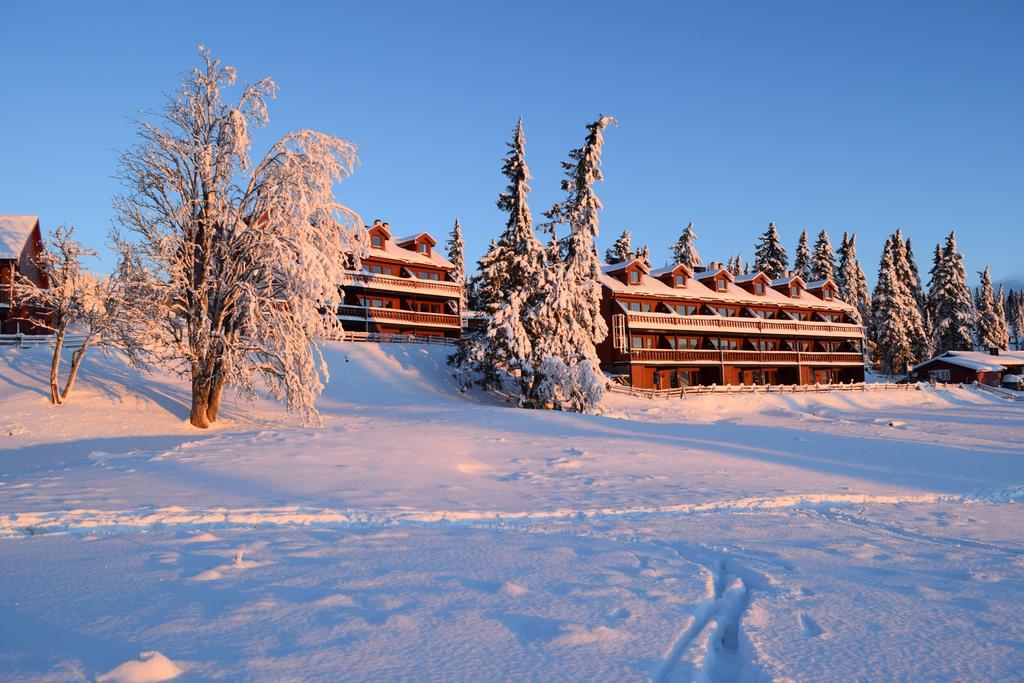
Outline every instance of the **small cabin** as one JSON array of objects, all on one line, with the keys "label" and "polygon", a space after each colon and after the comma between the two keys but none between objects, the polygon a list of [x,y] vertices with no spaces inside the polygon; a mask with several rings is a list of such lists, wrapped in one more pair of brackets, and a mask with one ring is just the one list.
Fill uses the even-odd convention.
[{"label": "small cabin", "polygon": [[18,333],[35,334],[45,333],[45,329],[39,328],[28,320],[37,312],[28,307],[20,306],[14,301],[13,287],[19,276],[25,277],[42,289],[49,286],[45,276],[37,266],[37,260],[43,249],[39,217],[32,215],[0,215],[0,334],[14,334]]}]

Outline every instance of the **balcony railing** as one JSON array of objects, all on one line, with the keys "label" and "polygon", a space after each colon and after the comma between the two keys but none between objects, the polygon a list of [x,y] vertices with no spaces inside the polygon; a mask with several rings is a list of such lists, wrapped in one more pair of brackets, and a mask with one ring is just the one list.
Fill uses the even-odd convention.
[{"label": "balcony railing", "polygon": [[461,297],[461,285],[455,282],[428,280],[413,278],[408,278],[358,271],[346,271],[342,277],[341,286],[357,286],[387,291],[404,291],[451,297]]},{"label": "balcony railing", "polygon": [[423,325],[441,327],[461,328],[460,317],[456,315],[418,312],[396,309],[353,306],[344,305],[339,307],[339,315],[345,319],[355,319],[376,322]]},{"label": "balcony railing", "polygon": [[801,321],[786,321],[771,319],[749,318],[733,318],[713,316],[687,316],[669,313],[646,313],[628,312],[629,325],[633,329],[668,329],[682,331],[709,331],[777,335],[840,336],[844,338],[859,338],[863,336],[863,327],[856,324]]},{"label": "balcony railing", "polygon": [[685,364],[747,364],[772,365],[863,365],[863,358],[861,353],[829,352],[746,351],[736,350],[684,350],[662,349],[630,349],[630,357],[633,362],[667,362]]}]

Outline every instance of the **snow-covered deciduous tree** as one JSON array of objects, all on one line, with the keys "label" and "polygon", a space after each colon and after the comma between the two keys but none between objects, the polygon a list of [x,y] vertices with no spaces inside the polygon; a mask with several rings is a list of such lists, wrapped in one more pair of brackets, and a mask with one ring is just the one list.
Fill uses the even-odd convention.
[{"label": "snow-covered deciduous tree", "polygon": [[[555,407],[589,413],[596,410],[603,396],[605,382],[599,368],[596,346],[607,336],[608,328],[600,309],[601,301],[600,266],[595,245],[599,232],[599,211],[603,208],[594,190],[596,183],[602,181],[601,156],[604,142],[603,131],[616,120],[609,116],[601,116],[586,127],[588,132],[583,146],[570,152],[568,161],[562,163],[566,174],[561,186],[568,196],[545,214],[554,225],[568,225],[570,232],[565,242],[564,259],[550,263],[546,269],[537,303],[533,310],[533,329],[539,333],[533,345],[542,355],[558,358],[568,371],[546,374],[546,369],[559,368],[557,363],[543,361],[534,364],[536,375],[532,391],[523,396],[523,400],[534,407],[546,407],[551,396],[560,395],[576,398]],[[540,387],[559,386],[558,390],[547,389],[541,394]],[[581,364],[590,365],[589,369],[579,368]]]},{"label": "snow-covered deciduous tree", "polygon": [[[30,306],[39,312],[30,319],[35,325],[51,331],[55,338],[49,378],[51,404],[60,405],[67,400],[74,386],[81,363],[88,349],[94,347],[118,348],[124,351],[130,361],[137,362],[139,349],[145,340],[136,335],[152,312],[147,309],[153,301],[135,291],[122,265],[111,277],[98,276],[82,268],[82,257],[96,257],[96,252],[85,248],[73,238],[74,227],[58,226],[34,262],[49,286],[41,288],[23,275],[14,283],[13,292],[17,300]],[[62,386],[60,379],[60,367],[69,329],[80,336],[80,343],[72,351],[67,376]]]},{"label": "snow-covered deciduous tree", "polygon": [[789,261],[774,223],[770,223],[768,229],[761,235],[755,248],[754,270],[762,272],[773,280],[782,277],[786,272]]},{"label": "snow-covered deciduous tree", "polygon": [[848,235],[844,232],[842,243],[838,252],[839,262],[835,278],[839,291],[839,297],[856,308],[861,324],[867,324],[870,316],[871,304],[871,297],[864,272],[857,256],[855,234]]},{"label": "snow-covered deciduous tree", "polygon": [[462,234],[460,219],[456,218],[452,230],[446,243],[446,254],[447,258],[454,266],[454,275],[456,282],[460,283],[462,294],[460,297],[460,311],[464,311],[466,299],[466,276],[464,256],[464,242]]},{"label": "snow-covered deciduous tree", "polygon": [[955,230],[948,235],[942,248],[937,245],[935,257],[931,271],[927,299],[932,325],[933,352],[937,354],[952,350],[971,350],[973,346],[974,306],[961,255],[958,251]]},{"label": "snow-covered deciduous tree", "polygon": [[834,279],[835,271],[835,255],[828,235],[826,231],[822,230],[817,237],[811,259],[811,280],[816,280]]},{"label": "snow-covered deciduous tree", "polygon": [[980,274],[981,278],[975,302],[976,316],[976,338],[978,347],[983,350],[1005,348],[1005,327],[998,314],[989,267],[987,266]]},{"label": "snow-covered deciduous tree", "polygon": [[793,270],[799,276],[806,282],[813,281],[811,266],[811,254],[809,246],[807,230],[802,230],[796,249]]},{"label": "snow-covered deciduous tree", "polygon": [[363,220],[333,198],[334,184],[351,174],[357,161],[355,146],[347,140],[308,130],[287,134],[255,162],[250,156],[253,129],[268,123],[267,102],[275,96],[276,85],[269,77],[241,88],[236,101],[227,99],[236,82],[236,69],[220,64],[202,47],[200,66],[187,73],[162,112],[136,124],[140,142],[120,157],[119,177],[126,189],[115,203],[118,224],[128,233],[124,243],[161,305],[150,331],[161,342],[155,359],[192,380],[191,424],[204,429],[217,419],[224,388],[232,387],[251,397],[260,378],[271,394],[308,420],[318,420],[315,400],[329,376],[317,340],[341,332],[335,311],[341,302],[339,287],[343,269],[367,247]]},{"label": "snow-covered deciduous tree", "polygon": [[623,263],[633,258],[633,251],[631,245],[631,235],[629,230],[623,230],[623,231],[612,246],[605,253],[605,261],[610,264]]},{"label": "snow-covered deciduous tree", "polygon": [[694,228],[694,223],[690,222],[684,229],[675,243],[671,246],[671,252],[676,263],[684,264],[692,269],[702,265],[702,262],[696,247],[697,237]]},{"label": "snow-covered deciduous tree", "polygon": [[449,363],[456,371],[465,387],[474,382],[486,388],[500,388],[503,374],[514,377],[522,389],[532,385],[533,368],[530,362],[534,336],[529,327],[528,315],[536,298],[545,258],[545,251],[534,230],[527,200],[531,175],[526,163],[523,121],[519,118],[501,170],[509,182],[497,201],[497,206],[508,215],[505,229],[480,260],[478,273],[473,280],[473,307],[487,316],[485,324],[463,336],[458,349],[449,359]]},{"label": "snow-covered deciduous tree", "polygon": [[635,257],[639,261],[646,267],[649,269],[651,265],[650,258],[649,247],[645,244],[637,247]]}]

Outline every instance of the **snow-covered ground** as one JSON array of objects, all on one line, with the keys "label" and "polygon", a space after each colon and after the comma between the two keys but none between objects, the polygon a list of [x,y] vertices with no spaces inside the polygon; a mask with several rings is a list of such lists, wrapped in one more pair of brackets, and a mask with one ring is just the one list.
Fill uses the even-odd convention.
[{"label": "snow-covered ground", "polygon": [[0,680],[24,680],[378,680],[1014,680],[1024,671],[1024,524],[1024,406],[971,390],[697,397],[658,401],[614,395],[600,417],[513,409],[484,396],[459,394],[447,376],[443,348],[349,344],[329,348],[333,379],[320,403],[324,428],[300,427],[271,402],[229,404],[225,422],[207,434],[188,427],[186,385],[164,376],[137,377],[116,358],[91,357],[70,404],[52,409],[44,400],[45,350],[0,352]]}]

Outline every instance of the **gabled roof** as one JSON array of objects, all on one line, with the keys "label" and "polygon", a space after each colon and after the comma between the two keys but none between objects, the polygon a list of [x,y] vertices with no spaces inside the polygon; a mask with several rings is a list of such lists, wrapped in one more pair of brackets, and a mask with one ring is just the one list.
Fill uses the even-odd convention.
[{"label": "gabled roof", "polygon": [[771,286],[775,287],[786,286],[795,282],[799,282],[799,285],[803,288],[807,288],[807,283],[798,275],[794,274],[792,275],[786,276],[771,281]]},{"label": "gabled roof", "polygon": [[677,263],[653,270],[648,273],[654,277],[659,277],[670,274],[674,275],[676,272],[681,270],[687,273],[688,276],[692,276],[694,271],[688,266],[681,263]]},{"label": "gabled roof", "polygon": [[1001,350],[1000,355],[996,356],[986,352],[968,351],[948,351],[917,365],[912,369],[916,370],[935,361],[942,361],[954,365],[977,371],[986,371],[995,372],[1006,370],[1008,365],[1015,367],[1024,365],[1024,351],[1011,351]]},{"label": "gabled roof", "polygon": [[738,284],[745,284],[749,282],[752,282],[758,279],[762,279],[770,285],[772,282],[770,278],[762,272],[759,271],[747,274],[734,276],[734,282]]},{"label": "gabled roof", "polygon": [[809,290],[814,290],[821,289],[827,284],[831,284],[833,288],[837,288],[835,281],[831,278],[825,278],[827,279],[818,280],[806,283],[805,288]]},{"label": "gabled roof", "polygon": [[603,272],[610,274],[619,272],[635,264],[640,266],[640,267],[646,274],[649,270],[649,267],[641,259],[633,258],[626,261],[613,264],[606,264],[601,267]]},{"label": "gabled roof", "polygon": [[414,242],[425,236],[432,246],[436,246],[437,242],[428,232],[423,231],[415,234],[394,238],[397,244],[401,245]]},{"label": "gabled roof", "polygon": [[32,232],[39,222],[39,217],[34,215],[0,215],[0,259],[16,259],[20,258],[22,251]]},{"label": "gabled roof", "polygon": [[694,277],[701,280],[707,279],[712,277],[716,277],[721,274],[726,276],[727,280],[731,282],[735,279],[731,272],[725,268],[720,268],[715,270],[709,270],[695,273]]}]

